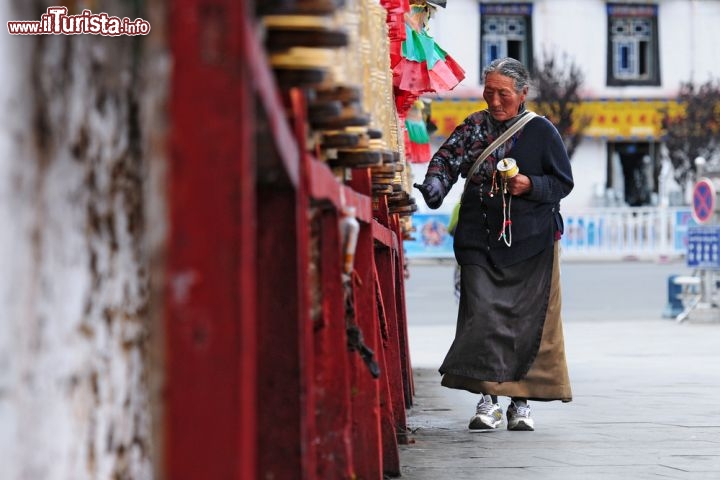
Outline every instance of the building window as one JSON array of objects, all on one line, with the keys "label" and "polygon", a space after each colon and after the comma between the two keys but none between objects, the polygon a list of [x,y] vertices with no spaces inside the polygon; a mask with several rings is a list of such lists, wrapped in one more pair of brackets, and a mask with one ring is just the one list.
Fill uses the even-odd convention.
[{"label": "building window", "polygon": [[608,51],[607,84],[611,86],[636,85],[648,85],[655,86],[660,85],[657,10],[657,5],[608,4],[607,8],[608,16]]},{"label": "building window", "polygon": [[517,59],[529,68],[532,68],[532,26],[531,22],[532,4],[528,3],[480,3],[481,24],[480,35],[481,75],[483,69],[496,58],[511,57]]}]

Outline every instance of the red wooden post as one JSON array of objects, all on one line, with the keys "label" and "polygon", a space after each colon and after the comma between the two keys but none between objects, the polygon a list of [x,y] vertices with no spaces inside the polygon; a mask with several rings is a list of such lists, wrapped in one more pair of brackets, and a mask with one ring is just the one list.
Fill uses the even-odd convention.
[{"label": "red wooden post", "polygon": [[[377,347],[375,354],[380,368],[379,389],[379,401],[381,424],[381,433],[382,459],[383,473],[395,476],[400,476],[400,463],[397,439],[396,421],[393,410],[393,395],[390,380],[393,376],[393,362],[388,362],[388,356],[392,357],[387,339],[383,335],[386,331],[381,324],[376,324]],[[378,295],[377,284],[373,290]],[[376,308],[379,312],[380,306],[376,303]],[[376,275],[376,270],[372,273]]]},{"label": "red wooden post", "polygon": [[337,211],[333,208],[319,208],[317,223],[320,243],[320,277],[322,300],[322,325],[316,325],[315,342],[315,380],[313,392],[315,396],[317,431],[318,479],[341,479],[354,477],[354,469],[351,430],[351,397],[349,372],[350,362],[349,355],[357,355],[348,351],[345,318],[344,294],[341,279],[341,253]]},{"label": "red wooden post", "polygon": [[[352,380],[353,402],[352,408],[353,428],[353,444],[355,456],[356,471],[360,479],[383,479],[382,440],[380,426],[380,382],[372,377],[367,367],[358,354],[354,354],[354,361],[352,365]],[[365,344],[376,353],[380,347],[374,281],[374,242],[371,224],[362,223],[359,236],[355,258],[355,270],[362,284],[356,290],[355,306],[357,323],[363,333]],[[360,193],[370,196],[371,192],[370,172],[366,169],[357,169],[352,172],[351,186]]]},{"label": "red wooden post", "polygon": [[255,364],[255,199],[252,125],[246,122],[254,117],[249,73],[243,66],[247,46],[240,35],[231,35],[243,28],[247,7],[244,1],[223,1],[179,0],[173,4],[170,23],[173,70],[170,103],[171,121],[168,206],[169,230],[166,261],[167,287],[165,299],[166,375],[164,455],[164,477],[175,479],[201,479],[210,478],[247,479],[256,477]]},{"label": "red wooden post", "polygon": [[385,246],[379,246],[376,250],[376,264],[384,301],[387,310],[388,324],[388,353],[390,384],[393,401],[393,409],[398,432],[399,441],[405,441],[406,418],[405,408],[411,408],[411,390],[404,387],[407,383],[407,370],[409,359],[407,353],[404,288],[404,272],[402,260],[402,239],[398,215],[389,213],[387,197],[382,196],[377,200],[374,214],[382,225],[387,227],[394,234],[397,241],[396,248]]},{"label": "red wooden post", "polygon": [[405,404],[403,383],[398,320],[397,296],[395,291],[397,270],[394,260],[396,253],[390,248],[383,246],[378,246],[375,253],[378,279],[385,313],[387,337],[385,341],[385,360],[390,389],[396,432],[404,433],[406,426]]},{"label": "red wooden post", "polygon": [[[404,276],[405,274],[401,230],[398,216],[394,214],[393,229],[399,239],[399,249],[392,252],[391,261],[394,267],[395,275],[393,279],[395,285],[393,291],[395,295],[396,317],[396,336],[398,344],[397,349],[399,364],[399,374],[402,381],[401,385],[403,392],[404,408],[408,409],[412,407],[414,391],[412,367],[409,352],[409,344],[406,314]],[[404,444],[407,439],[406,416],[402,415],[402,428],[399,432],[399,442]]]},{"label": "red wooden post", "polygon": [[[253,134],[252,126],[246,122],[240,129],[238,195],[239,219],[235,226],[241,244],[238,251],[239,263],[236,275],[239,279],[238,291],[240,331],[239,337],[240,347],[239,369],[237,383],[239,383],[239,416],[237,425],[239,437],[238,448],[238,478],[254,479],[257,475],[257,385],[256,300],[257,296],[255,272],[257,271],[256,216],[255,164]],[[245,68],[238,88],[241,101],[239,116],[246,119],[255,117],[249,72]],[[243,53],[248,51],[247,36],[239,39]],[[247,9],[245,0],[239,0],[241,15],[247,15]]]},{"label": "red wooden post", "polygon": [[[307,169],[301,154],[298,184],[294,185],[271,148],[257,152],[258,167],[265,175],[260,177],[258,188],[258,264],[257,277],[258,299],[258,393],[259,449],[258,471],[261,478],[316,478],[316,439],[314,398],[312,388],[314,376],[313,363],[313,327],[310,315],[309,253],[310,225]],[[301,92],[293,91],[289,98],[295,122],[294,130],[300,153],[304,151],[304,106]],[[258,147],[272,145],[271,142],[258,141]]]},{"label": "red wooden post", "polygon": [[257,287],[258,291],[258,378],[259,382],[258,419],[261,426],[258,437],[259,459],[259,478],[314,478],[312,443],[308,441],[314,416],[308,382],[312,379],[311,359],[307,355],[313,351],[307,348],[306,339],[312,328],[304,298],[308,284],[304,279],[307,273],[307,236],[298,220],[299,212],[306,213],[294,189],[279,190],[276,185],[264,185],[258,188],[258,218],[267,220],[259,226]]},{"label": "red wooden post", "polygon": [[404,251],[402,245],[402,233],[398,215],[394,214],[392,217],[391,227],[397,236],[400,245],[394,258],[396,268],[398,273],[395,278],[396,284],[395,292],[396,296],[399,348],[401,364],[401,370],[403,379],[405,406],[409,409],[413,406],[414,386],[412,367],[409,349],[409,342],[407,324],[407,315],[406,311],[404,265],[405,267]]}]

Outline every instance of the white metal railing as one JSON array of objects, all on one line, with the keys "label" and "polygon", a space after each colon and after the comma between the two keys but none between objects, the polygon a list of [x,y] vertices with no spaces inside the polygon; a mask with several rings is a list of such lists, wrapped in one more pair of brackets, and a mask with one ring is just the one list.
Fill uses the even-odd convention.
[{"label": "white metal railing", "polygon": [[593,208],[581,211],[575,210],[562,212],[565,222],[565,233],[562,238],[563,256],[573,258],[589,257],[612,258],[629,258],[676,257],[686,254],[687,226],[693,223],[690,210],[686,208],[628,207],[615,208]]},{"label": "white metal railing", "polygon": [[[688,226],[694,225],[689,207],[678,208],[640,207],[624,207],[594,208],[581,209],[563,209],[562,213],[565,223],[565,232],[561,242],[564,259],[578,260],[587,259],[619,260],[628,258],[647,259],[680,258],[686,254]],[[405,241],[406,254],[408,258],[453,258],[452,239],[447,233],[449,214],[439,213],[418,213],[413,216],[414,234],[415,240]]]}]

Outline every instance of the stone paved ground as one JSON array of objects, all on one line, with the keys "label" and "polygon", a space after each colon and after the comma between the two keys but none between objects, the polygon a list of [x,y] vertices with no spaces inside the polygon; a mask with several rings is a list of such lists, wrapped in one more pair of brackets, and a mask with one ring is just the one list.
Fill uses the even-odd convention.
[{"label": "stone paved ground", "polygon": [[[436,369],[455,331],[449,326],[410,326],[411,354],[415,368],[415,391],[414,405],[408,416],[412,444],[401,446],[402,477],[409,480],[470,479],[554,480],[703,479],[720,479],[720,324],[678,323],[658,317],[634,320],[578,321],[565,323],[566,346],[574,396],[573,403],[531,403],[536,424],[535,432],[510,432],[504,429],[491,432],[471,432],[466,428],[478,396],[441,387]],[[504,410],[508,399],[500,398]]]}]

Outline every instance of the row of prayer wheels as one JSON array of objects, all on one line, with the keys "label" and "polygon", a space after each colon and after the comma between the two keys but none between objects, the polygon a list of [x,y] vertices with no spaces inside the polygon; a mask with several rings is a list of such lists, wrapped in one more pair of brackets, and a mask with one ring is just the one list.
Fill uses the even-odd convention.
[{"label": "row of prayer wheels", "polygon": [[[417,210],[414,198],[408,193],[409,173],[400,145],[394,145],[385,128],[376,121],[373,113],[364,108],[362,83],[337,82],[334,72],[338,50],[350,47],[352,32],[337,20],[338,14],[346,4],[353,4],[353,0],[343,1],[322,0],[318,1],[305,0],[292,2],[264,2],[261,10],[265,36],[264,43],[279,88],[284,91],[297,87],[305,90],[307,101],[307,145],[317,159],[330,166],[340,182],[344,181],[350,168],[369,168],[372,175],[372,192],[377,205],[378,197],[387,196],[390,213],[409,216]],[[402,230],[407,238],[410,229],[408,221]]]}]

